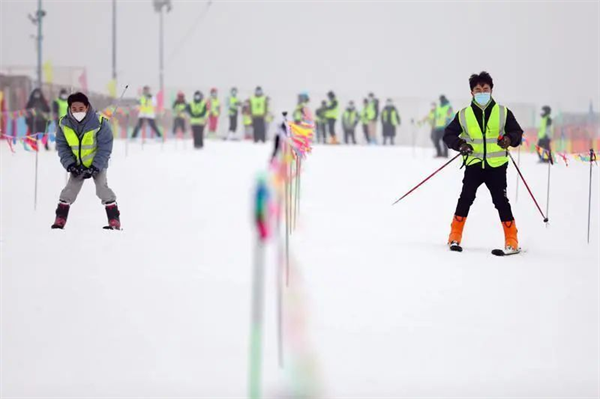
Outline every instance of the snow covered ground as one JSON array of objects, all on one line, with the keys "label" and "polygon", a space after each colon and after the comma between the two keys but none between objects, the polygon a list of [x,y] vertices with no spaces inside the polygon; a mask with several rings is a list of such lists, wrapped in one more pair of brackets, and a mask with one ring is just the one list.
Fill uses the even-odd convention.
[{"label": "snow covered ground", "polygon": [[[462,172],[458,161],[393,208],[391,203],[443,163],[430,157],[431,151],[403,148],[318,146],[305,164],[300,225],[291,242],[296,271],[291,275],[291,286],[301,285],[310,342],[318,372],[319,398],[525,397],[596,397],[599,393],[599,314],[598,171],[596,167],[591,245],[586,244],[588,167],[578,162],[553,167],[549,227],[545,226],[521,183],[515,203],[515,172],[510,166],[509,191],[525,254],[506,258],[492,257],[489,250],[503,245],[502,228],[485,187],[481,188],[465,229],[463,254],[450,253],[444,245],[459,191]],[[246,397],[253,237],[250,221],[250,195],[256,172],[265,166],[271,146],[210,141],[202,152],[172,141],[165,144],[131,145],[126,156],[123,142],[116,145],[108,181],[118,195],[124,232],[102,231],[106,216],[90,183],[85,185],[64,231],[50,231],[54,211],[65,177],[54,152],[40,153],[38,210],[33,212],[34,154],[21,151],[13,156],[4,145],[1,149],[1,225],[2,397],[106,398],[129,397],[239,398]],[[281,386],[284,374],[278,371],[274,321],[274,284],[268,284],[264,379],[267,394]],[[545,208],[546,168],[529,155],[521,157],[522,171]]]}]

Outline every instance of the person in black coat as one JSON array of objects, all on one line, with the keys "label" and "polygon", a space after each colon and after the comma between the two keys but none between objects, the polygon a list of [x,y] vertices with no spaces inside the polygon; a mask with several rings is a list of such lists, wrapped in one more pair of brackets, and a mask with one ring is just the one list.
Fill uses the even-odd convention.
[{"label": "person in black coat", "polygon": [[[40,133],[44,134],[46,132],[50,114],[50,107],[42,92],[39,88],[35,88],[31,93],[26,106],[27,113],[26,122],[28,129],[28,136]],[[44,135],[42,139],[46,149],[49,149],[47,137]]]}]

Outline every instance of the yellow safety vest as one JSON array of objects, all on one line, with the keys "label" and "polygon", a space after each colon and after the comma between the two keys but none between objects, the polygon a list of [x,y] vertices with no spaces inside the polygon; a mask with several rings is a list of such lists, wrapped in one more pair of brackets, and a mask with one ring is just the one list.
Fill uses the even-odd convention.
[{"label": "yellow safety vest", "polygon": [[64,117],[60,118],[59,124],[64,134],[66,140],[77,160],[78,164],[87,167],[91,166],[97,150],[97,144],[96,135],[101,128],[103,123],[104,117],[98,114],[96,114],[100,124],[98,128],[85,132],[80,136],[70,127],[63,124]]},{"label": "yellow safety vest", "polygon": [[175,115],[178,118],[183,118],[185,115],[185,111],[187,107],[187,104],[185,103],[176,103],[174,107]]},{"label": "yellow safety vest", "polygon": [[232,116],[236,116],[238,113],[239,104],[240,102],[238,98],[236,97],[230,97],[229,100],[229,115]]},{"label": "yellow safety vest", "polygon": [[[337,119],[339,115],[339,103],[332,109],[326,109],[324,115],[325,118],[330,119]],[[329,100],[327,106],[327,107],[332,106],[330,105],[334,102],[331,100]]]},{"label": "yellow safety vest", "polygon": [[148,115],[154,113],[154,106],[151,98],[147,98],[149,97],[142,95],[144,96],[140,97],[139,104],[140,104],[139,111],[140,113]]},{"label": "yellow safety vest", "polygon": [[59,119],[65,116],[67,116],[66,115],[68,111],[68,104],[67,100],[64,100],[60,98],[58,98],[55,100],[58,106],[58,117]]},{"label": "yellow safety vest", "polygon": [[366,117],[367,117],[369,121],[375,120],[376,116],[375,100],[370,100],[368,103],[366,110]]},{"label": "yellow safety vest", "polygon": [[343,125],[347,127],[354,127],[356,122],[358,118],[357,111],[353,109],[354,110],[347,110],[349,109],[345,110],[342,116]]},{"label": "yellow safety vest", "polygon": [[255,117],[264,117],[267,111],[266,101],[266,97],[264,96],[252,96],[250,99],[250,103],[251,115]]},{"label": "yellow safety vest", "polygon": [[474,164],[481,163],[484,169],[486,163],[495,168],[503,165],[508,162],[507,150],[500,147],[497,142],[499,137],[504,135],[504,131],[507,115],[507,109],[506,107],[495,104],[486,127],[485,122],[485,113],[483,113],[485,134],[482,131],[473,110],[471,106],[461,110],[458,115],[462,130],[460,137],[473,147],[473,153],[465,158],[465,164],[469,166]]},{"label": "yellow safety vest", "polygon": [[546,137],[546,136],[550,137],[550,133],[548,130],[548,116],[545,116],[541,118],[540,125],[538,132],[538,138],[541,139]]},{"label": "yellow safety vest", "polygon": [[206,114],[203,116],[199,116],[205,112],[206,104],[206,100],[203,99],[199,102],[193,101],[189,103],[190,109],[190,125],[205,125],[206,121]]},{"label": "yellow safety vest", "polygon": [[369,120],[369,113],[368,106],[365,106],[360,112],[360,119],[362,124],[368,124]]},{"label": "yellow safety vest", "polygon": [[435,113],[435,127],[436,129],[445,128],[448,124],[450,122],[451,112],[451,108],[450,104],[445,104],[447,105],[437,107]]},{"label": "yellow safety vest", "polygon": [[384,108],[382,112],[382,122],[385,124],[390,124],[396,127],[399,123],[399,116],[396,110],[392,109],[388,109]]},{"label": "yellow safety vest", "polygon": [[294,111],[293,117],[295,122],[300,122],[303,120],[304,114],[304,109],[307,105],[307,103],[303,102],[301,102],[301,103],[297,105]]},{"label": "yellow safety vest", "polygon": [[214,116],[219,116],[220,112],[220,100],[219,102],[218,98],[212,98],[212,97],[209,99],[210,103],[210,113]]}]

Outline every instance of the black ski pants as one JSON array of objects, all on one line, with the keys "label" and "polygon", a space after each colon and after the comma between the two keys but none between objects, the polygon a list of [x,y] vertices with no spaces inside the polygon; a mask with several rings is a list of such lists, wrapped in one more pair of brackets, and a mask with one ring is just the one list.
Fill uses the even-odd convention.
[{"label": "black ski pants", "polygon": [[448,149],[444,142],[443,144],[443,139],[445,128],[437,128],[432,130],[431,136],[434,146],[436,150],[436,157],[448,157]]},{"label": "black ski pants", "polygon": [[192,132],[193,134],[194,148],[203,148],[204,133],[205,125],[191,125]]},{"label": "black ski pants", "polygon": [[467,217],[471,206],[476,198],[476,193],[480,185],[484,183],[490,192],[494,206],[498,211],[501,221],[511,221],[514,219],[509,201],[506,194],[507,182],[507,171],[508,163],[497,168],[493,168],[487,165],[483,169],[481,162],[477,164],[465,167],[462,191],[460,195],[455,213],[458,216]]},{"label": "black ski pants", "polygon": [[335,129],[336,118],[328,118],[327,121],[328,130],[329,134],[332,138],[336,136]]},{"label": "black ski pants", "polygon": [[175,117],[173,121],[173,128],[172,132],[174,136],[175,135],[177,134],[178,129],[183,133],[185,133],[186,128],[185,123],[185,119],[181,117]]},{"label": "black ski pants", "polygon": [[253,123],[253,129],[254,141],[255,143],[260,142],[266,142],[266,126],[264,117],[253,117],[252,121]]},{"label": "black ski pants", "polygon": [[158,128],[156,124],[155,119],[151,118],[146,118],[142,117],[138,119],[138,123],[134,129],[131,138],[136,138],[142,126],[147,122],[158,137],[162,137],[162,135]]},{"label": "black ski pants", "polygon": [[369,139],[369,125],[367,124],[362,124],[363,133],[367,144],[368,144],[370,140]]},{"label": "black ski pants", "polygon": [[229,132],[235,133],[237,129],[238,118],[237,114],[233,115],[229,115]]},{"label": "black ski pants", "polygon": [[355,128],[351,127],[345,127],[344,130],[344,140],[345,144],[357,144],[355,136]]}]

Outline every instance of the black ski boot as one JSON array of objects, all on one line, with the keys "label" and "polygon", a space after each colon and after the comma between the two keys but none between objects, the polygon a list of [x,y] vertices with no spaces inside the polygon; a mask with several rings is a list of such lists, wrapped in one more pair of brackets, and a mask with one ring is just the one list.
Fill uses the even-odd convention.
[{"label": "black ski boot", "polygon": [[108,226],[104,226],[104,229],[113,230],[121,230],[120,217],[120,213],[116,202],[106,203],[105,207],[108,219]]},{"label": "black ski boot", "polygon": [[67,221],[69,210],[70,208],[70,204],[66,202],[60,201],[56,210],[56,216],[54,224],[50,227],[53,229],[63,229]]}]

